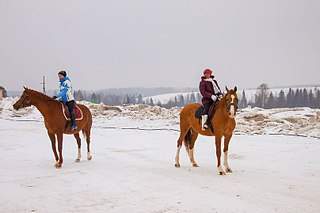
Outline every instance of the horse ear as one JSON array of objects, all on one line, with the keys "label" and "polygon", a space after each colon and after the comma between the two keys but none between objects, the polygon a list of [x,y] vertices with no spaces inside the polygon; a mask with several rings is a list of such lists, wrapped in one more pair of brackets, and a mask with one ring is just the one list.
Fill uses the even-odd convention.
[{"label": "horse ear", "polygon": [[229,91],[228,87],[227,86],[225,87],[227,91]]},{"label": "horse ear", "polygon": [[24,88],[22,89],[27,90],[27,87],[25,86],[22,87]]},{"label": "horse ear", "polygon": [[237,92],[237,86],[234,87],[234,92]]}]

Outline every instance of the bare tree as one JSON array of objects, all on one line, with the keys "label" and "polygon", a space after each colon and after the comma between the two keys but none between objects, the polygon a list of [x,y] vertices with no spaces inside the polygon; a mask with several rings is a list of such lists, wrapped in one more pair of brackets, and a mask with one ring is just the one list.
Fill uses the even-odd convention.
[{"label": "bare tree", "polygon": [[256,106],[263,108],[265,108],[265,104],[266,106],[267,99],[269,95],[269,89],[267,84],[264,83],[260,85],[257,89],[256,96],[255,95],[256,101],[255,99]]}]

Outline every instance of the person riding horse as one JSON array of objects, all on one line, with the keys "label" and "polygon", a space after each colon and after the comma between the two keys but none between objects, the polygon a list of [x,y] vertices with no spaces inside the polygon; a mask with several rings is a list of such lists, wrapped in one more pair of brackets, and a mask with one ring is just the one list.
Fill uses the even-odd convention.
[{"label": "person riding horse", "polygon": [[63,70],[58,73],[58,75],[60,84],[59,87],[59,91],[56,96],[53,96],[53,98],[64,103],[67,107],[70,114],[71,124],[71,129],[76,131],[77,127],[75,115],[74,109],[75,107],[75,99],[74,101],[72,86],[70,78],[67,75],[66,71]]},{"label": "person riding horse", "polygon": [[202,129],[204,130],[208,128],[207,122],[208,118],[208,114],[211,106],[217,102],[222,95],[223,95],[217,82],[214,78],[213,73],[213,71],[209,69],[205,69],[201,78],[199,89],[202,96],[202,102],[204,109],[202,113],[202,120],[201,125],[202,123]]}]

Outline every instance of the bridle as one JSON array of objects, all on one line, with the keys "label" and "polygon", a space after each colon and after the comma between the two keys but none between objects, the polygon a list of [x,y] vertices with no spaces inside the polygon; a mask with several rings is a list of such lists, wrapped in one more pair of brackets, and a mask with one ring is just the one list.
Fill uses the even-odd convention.
[{"label": "bridle", "polygon": [[226,100],[227,110],[229,114],[230,112],[231,106],[234,106],[235,112],[234,111],[235,115],[238,109],[238,102],[236,98],[234,100],[236,101],[232,102],[232,101],[233,100],[229,101]]},{"label": "bridle", "polygon": [[19,108],[25,107],[30,104],[30,100],[29,99],[28,103],[24,103],[27,97],[28,97],[30,96],[26,94],[25,93],[20,101],[21,104],[20,104]]}]

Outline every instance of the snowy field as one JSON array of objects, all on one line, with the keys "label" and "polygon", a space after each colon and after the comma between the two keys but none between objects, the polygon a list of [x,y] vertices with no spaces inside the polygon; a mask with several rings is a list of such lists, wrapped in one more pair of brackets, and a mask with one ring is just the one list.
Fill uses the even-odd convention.
[{"label": "snowy field", "polygon": [[216,159],[213,138],[207,137],[199,137],[196,145],[195,156],[200,168],[191,167],[185,151],[181,153],[181,169],[174,168],[174,157],[176,150],[176,141],[178,137],[179,108],[167,109],[142,105],[121,106],[120,110],[111,110],[108,106],[83,102],[91,109],[94,119],[92,138],[93,160],[89,162],[86,158],[86,142],[82,143],[82,160],[79,164],[74,161],[77,153],[76,142],[72,136],[65,136],[64,145],[64,163],[62,169],[55,169],[53,156],[49,139],[46,133],[41,114],[33,107],[16,111],[11,108],[16,99],[8,98],[0,101],[0,189],[0,212],[148,212],[160,213],[175,212],[249,212],[278,212],[283,213],[320,212],[320,189],[319,185],[320,175],[320,110],[305,108],[264,110],[258,108],[241,110],[237,116],[237,130],[230,146],[230,165],[234,172],[226,176],[218,176],[216,172]]},{"label": "snowy field", "polygon": [[226,176],[217,176],[215,166],[216,161],[214,153],[213,139],[209,137],[199,137],[196,146],[196,159],[201,167],[197,168],[191,167],[184,151],[180,154],[182,167],[178,169],[173,166],[176,142],[179,132],[171,131],[152,131],[94,128],[92,140],[93,160],[89,162],[85,158],[85,143],[82,143],[83,158],[80,163],[75,163],[76,153],[76,143],[72,136],[66,136],[64,143],[64,164],[61,169],[55,170],[53,156],[49,140],[42,122],[26,121],[11,121],[0,119],[0,189],[0,212],[138,212],[153,212],[157,213],[172,212],[266,212],[315,213],[320,211],[319,199],[320,195],[319,181],[320,177],[320,140],[312,138],[281,136],[253,136],[237,135],[232,139],[230,154],[230,164],[234,172]]}]

